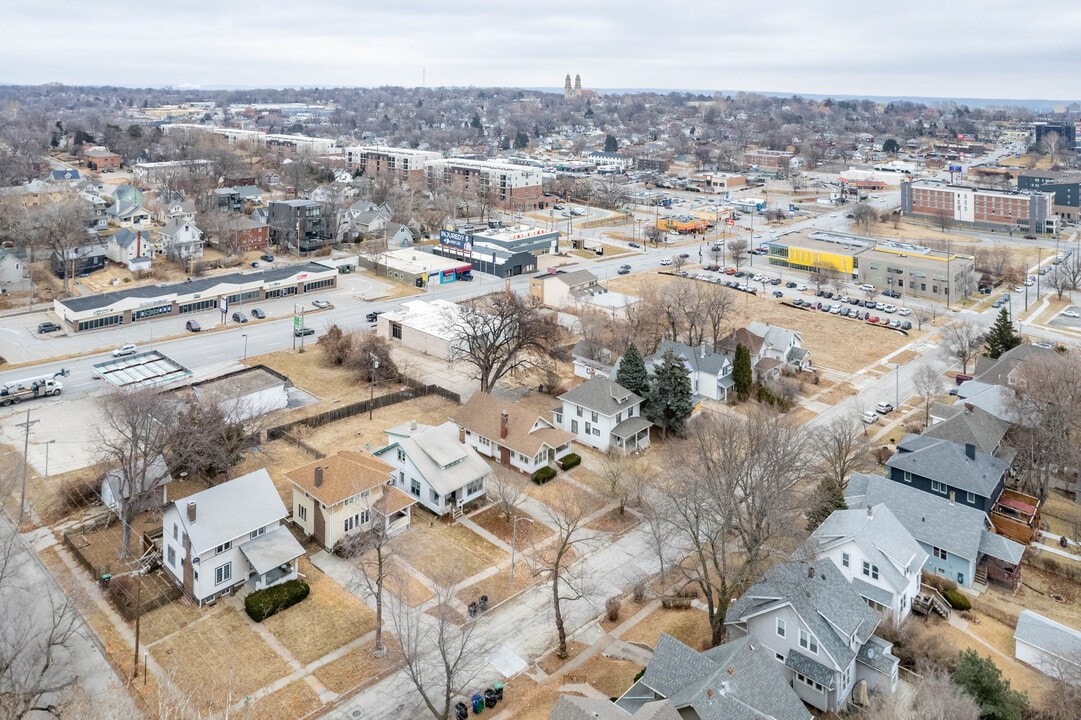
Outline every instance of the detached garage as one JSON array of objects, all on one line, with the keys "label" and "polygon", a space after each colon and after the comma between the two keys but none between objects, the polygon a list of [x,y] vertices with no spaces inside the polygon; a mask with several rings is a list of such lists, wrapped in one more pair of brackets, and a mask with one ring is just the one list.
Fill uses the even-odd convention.
[{"label": "detached garage", "polygon": [[1014,635],[1015,643],[1015,657],[1047,675],[1076,685],[1081,683],[1081,632],[1028,610],[1023,610],[1020,614]]}]

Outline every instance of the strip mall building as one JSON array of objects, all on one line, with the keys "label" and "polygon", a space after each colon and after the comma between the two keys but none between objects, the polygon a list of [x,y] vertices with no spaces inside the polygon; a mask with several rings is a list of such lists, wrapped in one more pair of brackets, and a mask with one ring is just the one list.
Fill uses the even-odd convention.
[{"label": "strip mall building", "polygon": [[309,263],[305,265],[273,268],[261,271],[214,276],[164,286],[152,285],[89,296],[54,300],[54,311],[68,331],[78,332],[130,324],[154,318],[204,312],[220,307],[222,300],[229,306],[238,303],[285,297],[336,287],[339,269],[318,263]]}]

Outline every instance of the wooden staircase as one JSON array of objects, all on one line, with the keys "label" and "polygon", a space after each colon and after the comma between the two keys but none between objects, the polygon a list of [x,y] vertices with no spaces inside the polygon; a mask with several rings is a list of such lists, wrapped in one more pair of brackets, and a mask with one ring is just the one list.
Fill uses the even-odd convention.
[{"label": "wooden staircase", "polygon": [[985,565],[981,563],[976,568],[974,578],[974,584],[987,585],[987,570]]},{"label": "wooden staircase", "polygon": [[951,609],[949,604],[943,596],[935,589],[922,583],[919,594],[913,599],[912,606],[912,610],[917,613],[923,615],[928,615],[932,613],[936,613],[947,620],[950,617]]}]

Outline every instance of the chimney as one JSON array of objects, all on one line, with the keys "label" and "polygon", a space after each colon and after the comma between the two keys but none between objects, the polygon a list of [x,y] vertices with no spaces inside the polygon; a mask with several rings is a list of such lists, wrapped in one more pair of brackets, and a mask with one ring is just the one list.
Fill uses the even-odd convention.
[{"label": "chimney", "polygon": [[872,506],[868,505],[867,508],[867,517],[869,518],[873,518],[873,510]]},{"label": "chimney", "polygon": [[190,500],[187,504],[187,516],[190,523],[194,523],[196,520],[196,502]]},{"label": "chimney", "polygon": [[808,578],[813,578],[815,574],[815,571],[813,566],[808,566]]},{"label": "chimney", "polygon": [[700,357],[705,358],[707,353],[707,349],[706,342],[703,340],[700,345]]},{"label": "chimney", "polygon": [[506,439],[508,432],[508,421],[509,417],[508,412],[504,410],[505,411],[501,411],[500,418],[500,439]]},{"label": "chimney", "polygon": [[322,466],[317,466],[314,471],[314,485],[317,489],[323,485],[323,474],[324,470]]},{"label": "chimney", "polygon": [[965,443],[965,451],[966,457],[970,460],[975,460],[976,446],[972,443]]},{"label": "chimney", "polygon": [[954,504],[955,500],[955,491],[950,490],[949,495],[949,501],[951,505]]},{"label": "chimney", "polygon": [[417,429],[417,422],[415,419],[410,421],[410,430],[412,431],[416,431]]},{"label": "chimney", "polygon": [[459,439],[460,443],[465,444],[466,442],[466,431],[463,426],[459,426]]},{"label": "chimney", "polygon": [[964,402],[964,408],[967,413],[971,414],[974,410],[974,405],[971,403],[966,402],[965,404]]}]

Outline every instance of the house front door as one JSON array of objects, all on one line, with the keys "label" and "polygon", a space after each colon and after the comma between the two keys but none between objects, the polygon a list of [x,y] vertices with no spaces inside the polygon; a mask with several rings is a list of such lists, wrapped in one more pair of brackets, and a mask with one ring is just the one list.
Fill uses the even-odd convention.
[{"label": "house front door", "polygon": [[500,463],[505,466],[510,466],[510,452],[508,448],[504,446],[500,446]]}]

